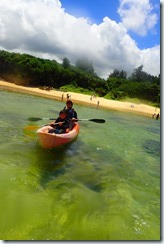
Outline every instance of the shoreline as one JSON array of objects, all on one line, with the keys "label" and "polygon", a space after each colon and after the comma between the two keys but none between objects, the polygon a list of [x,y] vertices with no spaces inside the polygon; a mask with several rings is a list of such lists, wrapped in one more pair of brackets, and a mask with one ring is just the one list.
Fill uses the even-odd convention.
[{"label": "shoreline", "polygon": [[52,90],[43,90],[37,87],[29,87],[17,85],[0,79],[0,90],[4,90],[22,93],[38,96],[46,98],[53,99],[59,101],[66,101],[67,99],[67,94],[71,95],[70,96],[71,101],[72,100],[74,104],[87,106],[96,108],[101,109],[115,110],[122,111],[131,112],[136,114],[140,114],[151,117],[155,113],[160,113],[160,108],[155,107],[144,104],[138,104],[130,102],[124,102],[106,99],[101,97],[94,97],[90,95],[86,95],[78,93],[70,92],[72,93],[66,92],[58,91],[54,89]]}]

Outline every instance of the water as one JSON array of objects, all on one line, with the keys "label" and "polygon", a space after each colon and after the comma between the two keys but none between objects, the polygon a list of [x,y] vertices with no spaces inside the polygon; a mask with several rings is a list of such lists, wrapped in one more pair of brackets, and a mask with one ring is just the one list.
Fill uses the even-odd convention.
[{"label": "water", "polygon": [[105,125],[87,121],[80,121],[80,133],[76,141],[66,147],[55,150],[43,150],[39,145],[35,131],[29,130],[28,126],[35,125],[40,126],[50,122],[45,120],[34,122],[28,121],[28,117],[57,117],[58,111],[64,107],[64,102],[59,102],[47,99],[4,91],[0,91],[0,126],[1,130],[0,145],[0,153],[1,157],[0,164],[0,218],[1,222],[0,229],[0,239],[5,240],[160,240],[160,122],[147,117],[121,112],[75,106],[79,118],[101,118],[106,120]]}]

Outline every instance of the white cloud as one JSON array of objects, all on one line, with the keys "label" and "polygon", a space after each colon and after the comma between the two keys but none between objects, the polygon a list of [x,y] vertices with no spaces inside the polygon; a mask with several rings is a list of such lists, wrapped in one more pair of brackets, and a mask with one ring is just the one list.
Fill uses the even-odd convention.
[{"label": "white cloud", "polygon": [[[158,46],[156,46],[150,49],[146,49],[140,52],[140,63],[142,63],[144,67],[145,72],[147,72],[149,74],[153,73],[154,75],[156,72],[156,67],[160,67],[160,55],[159,57],[160,51],[160,47]],[[153,62],[150,61],[153,60]]]},{"label": "white cloud", "polygon": [[[0,49],[3,49],[14,52],[27,53],[40,57],[54,59],[59,62],[65,57],[66,57],[74,64],[78,58],[87,56],[93,63],[94,68],[98,75],[106,78],[114,69],[122,69],[131,72],[135,68],[143,64],[147,72],[153,75],[158,75],[160,67],[159,63],[160,51],[159,46],[144,50],[140,50],[134,41],[127,32],[127,28],[124,23],[117,23],[106,17],[104,18],[102,23],[98,25],[90,23],[87,18],[78,18],[67,13],[66,13],[59,0],[14,0],[14,5],[12,0],[0,0]],[[122,4],[128,1],[127,0],[123,0]],[[146,3],[144,0],[144,6]]]},{"label": "white cloud", "polygon": [[131,30],[141,36],[145,36],[149,30],[153,28],[156,24],[158,19],[156,14],[152,12],[153,10],[153,8],[149,1],[150,0],[120,0],[120,6],[118,10],[118,14],[119,13],[123,23],[125,27],[129,30]]}]

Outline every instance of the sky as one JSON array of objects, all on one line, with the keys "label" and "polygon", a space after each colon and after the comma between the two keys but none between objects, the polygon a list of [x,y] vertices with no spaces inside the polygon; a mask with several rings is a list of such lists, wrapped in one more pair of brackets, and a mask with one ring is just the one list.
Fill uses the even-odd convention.
[{"label": "sky", "polygon": [[160,0],[0,0],[0,50],[5,50],[11,52],[27,53],[35,56],[52,60],[62,63],[63,58],[67,57],[71,64],[75,65],[77,60],[81,58],[86,58],[92,62],[95,72],[101,77],[106,79],[115,69],[120,70],[125,70],[129,76],[137,67],[143,65],[143,70],[149,74],[156,76],[160,74]]}]

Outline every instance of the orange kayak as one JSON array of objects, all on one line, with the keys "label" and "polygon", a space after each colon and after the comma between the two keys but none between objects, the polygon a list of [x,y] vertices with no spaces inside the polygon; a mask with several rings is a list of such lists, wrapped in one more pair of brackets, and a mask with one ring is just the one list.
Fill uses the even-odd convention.
[{"label": "orange kayak", "polygon": [[70,142],[76,138],[78,136],[80,128],[79,124],[76,122],[73,128],[70,132],[61,134],[49,133],[47,132],[51,129],[53,129],[52,127],[48,125],[49,126],[44,126],[37,130],[38,138],[39,136],[39,141],[40,145],[44,148],[53,148],[61,146],[66,144]]}]

